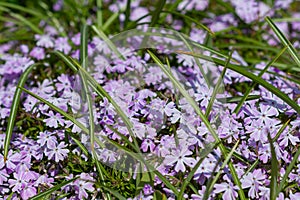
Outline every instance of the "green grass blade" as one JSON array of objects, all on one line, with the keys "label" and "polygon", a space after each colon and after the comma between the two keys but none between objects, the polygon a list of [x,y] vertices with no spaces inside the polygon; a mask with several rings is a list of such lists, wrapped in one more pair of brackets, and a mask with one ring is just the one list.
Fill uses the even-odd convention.
[{"label": "green grass blade", "polygon": [[0,2],[0,6],[1,6],[14,9],[27,13],[31,14],[32,15],[36,16],[42,19],[43,18],[45,18],[43,14],[36,11],[37,10],[27,8],[22,6],[17,5],[17,4],[5,2]]},{"label": "green grass blade", "polygon": [[19,80],[18,85],[14,94],[13,101],[11,106],[10,113],[7,124],[6,134],[4,144],[4,161],[6,161],[9,149],[9,146],[11,138],[13,131],[14,125],[16,118],[17,113],[20,102],[20,99],[22,91],[20,88],[20,87],[24,87],[24,85],[28,77],[28,76],[35,67],[39,65],[40,64],[33,64],[27,68],[21,76]]},{"label": "green grass blade", "polygon": [[279,194],[277,181],[278,179],[278,163],[276,154],[274,144],[273,146],[273,142],[269,133],[268,134],[268,139],[270,144],[271,154],[271,174],[270,191],[270,200],[276,200],[277,194]]},{"label": "green grass blade", "polygon": [[43,34],[43,31],[38,27],[31,22],[27,19],[21,15],[19,14],[14,13],[10,13],[11,16],[15,18],[29,27],[35,32],[38,34],[41,34],[39,35]]},{"label": "green grass blade", "polygon": [[125,60],[124,56],[121,54],[117,48],[110,40],[101,29],[98,29],[94,26],[92,26],[93,31],[103,40],[104,40],[110,49],[120,58],[124,60]]},{"label": "green grass blade", "polygon": [[[159,59],[152,52],[148,50],[148,52],[151,57],[168,77],[176,87],[179,91],[186,99],[188,102],[194,109],[201,119],[203,123],[204,123],[208,130],[212,135],[217,143],[219,143],[219,146],[222,153],[224,157],[227,157],[227,154],[226,149],[222,143],[221,139],[220,139],[208,120],[204,115],[193,98],[192,98],[175,77],[169,71]],[[234,181],[236,185],[240,187],[239,194],[240,198],[243,200],[245,199],[245,195],[235,169],[232,163],[230,162],[228,163]]]},{"label": "green grass blade", "polygon": [[105,22],[101,28],[103,31],[107,30],[108,27],[118,18],[119,14],[120,13],[116,12],[112,14]]},{"label": "green grass blade", "polygon": [[182,200],[183,199],[183,195],[185,190],[187,186],[190,182],[197,170],[203,161],[207,156],[207,155],[211,153],[217,145],[207,145],[207,147],[201,152],[200,153],[200,159],[192,169],[191,171],[185,179],[180,189],[179,195],[177,197],[178,200]]},{"label": "green grass blade", "polygon": [[296,49],[295,49],[291,43],[285,36],[281,31],[275,24],[271,19],[270,17],[266,17],[266,21],[267,21],[269,25],[277,36],[278,38],[284,46],[288,47],[289,52],[292,57],[299,67],[300,67],[300,59]]},{"label": "green grass blade", "polygon": [[125,12],[125,16],[124,27],[126,30],[129,21],[131,10],[131,0],[127,0],[126,8]]},{"label": "green grass blade", "polygon": [[242,176],[241,178],[246,175],[250,172],[254,170],[255,168],[259,163],[260,162],[258,158],[249,168]]},{"label": "green grass blade", "polygon": [[48,101],[37,95],[26,89],[22,87],[18,87],[22,90],[33,97],[44,103],[50,107],[50,108],[59,113],[67,119],[71,121],[82,130],[83,130],[87,135],[89,131],[88,130],[83,124],[70,115],[59,108]]},{"label": "green grass blade", "polygon": [[[233,97],[221,98],[217,98],[218,101],[226,103],[236,103],[240,102],[243,98],[243,96],[235,96]],[[258,99],[262,96],[259,95],[248,95],[247,99],[244,101],[248,101]]]},{"label": "green grass blade", "polygon": [[[248,97],[253,88],[258,84],[256,83],[252,83],[250,87],[248,87],[248,88],[244,95],[242,99],[238,104],[234,110],[235,113],[238,113],[240,110],[245,101]],[[279,57],[286,51],[287,47],[284,47],[274,59],[266,65],[264,69],[258,74],[258,77],[262,77],[264,73],[268,70],[271,65],[276,62]]]},{"label": "green grass blade", "polygon": [[30,200],[40,200],[46,197],[48,197],[48,195],[50,195],[54,192],[60,189],[64,186],[68,185],[68,184],[73,182],[75,180],[79,178],[77,177],[74,178],[70,180],[66,181],[65,181],[45,191],[35,196],[30,198]]},{"label": "green grass blade", "polygon": [[234,145],[232,149],[227,156],[224,161],[219,170],[217,174],[211,182],[208,182],[204,196],[203,200],[207,200],[212,191],[215,184],[219,178],[222,172],[222,171],[226,165],[227,165],[235,151],[238,146],[239,142],[238,140],[235,145]]},{"label": "green grass blade", "polygon": [[281,134],[286,128],[290,122],[291,120],[291,118],[289,118],[281,127],[275,136],[272,140],[273,142],[277,141],[277,140],[280,136]]},{"label": "green grass blade", "polygon": [[109,192],[117,198],[117,199],[121,200],[125,200],[127,199],[118,192],[105,186],[103,186],[101,185],[100,187]]},{"label": "green grass blade", "polygon": [[226,62],[226,63],[218,80],[215,87],[214,88],[213,92],[208,105],[205,113],[206,118],[208,118],[208,117],[210,113],[215,100],[218,92],[220,88],[221,84],[226,72],[228,63],[229,63],[233,53],[233,51],[232,51],[229,56],[229,57]]},{"label": "green grass blade", "polygon": [[293,159],[289,165],[281,181],[280,182],[277,193],[278,196],[280,192],[284,189],[284,185],[286,184],[288,177],[290,173],[294,167],[298,160],[298,158],[300,154],[300,148],[298,148],[298,149],[293,158]]},{"label": "green grass blade", "polygon": [[99,30],[102,26],[103,24],[103,17],[102,13],[103,9],[102,0],[96,0],[97,8],[96,17],[97,15],[97,24]]},{"label": "green grass blade", "polygon": [[[258,84],[259,84],[281,99],[286,103],[292,107],[297,113],[300,113],[300,106],[293,100],[289,98],[286,94],[282,92],[277,88],[263,79],[248,71],[245,68],[238,65],[230,64],[227,65],[228,69],[230,69],[252,80]],[[195,54],[187,52],[177,52],[180,53],[196,56],[211,62],[213,61],[216,64],[223,66],[225,66],[225,62],[222,60],[212,57],[202,55],[198,54]]]},{"label": "green grass blade", "polygon": [[216,34],[206,26],[194,18],[188,16],[180,13],[179,12],[164,10],[163,9],[162,13],[169,13],[179,17],[186,20],[186,21],[190,21],[194,23],[200,28],[206,31],[213,36]]}]

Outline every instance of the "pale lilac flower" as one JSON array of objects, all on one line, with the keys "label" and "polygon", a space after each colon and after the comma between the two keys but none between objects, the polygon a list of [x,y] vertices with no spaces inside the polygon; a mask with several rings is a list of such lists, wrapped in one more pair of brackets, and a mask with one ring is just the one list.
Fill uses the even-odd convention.
[{"label": "pale lilac flower", "polygon": [[35,35],[35,39],[37,40],[37,46],[45,47],[46,48],[50,48],[54,47],[54,45],[53,38],[49,35]]},{"label": "pale lilac flower", "polygon": [[36,141],[42,146],[44,146],[46,144],[48,148],[50,148],[56,145],[57,143],[57,138],[53,135],[54,134],[48,131],[43,131],[45,132],[40,132],[38,136],[37,135],[38,140]]},{"label": "pale lilac flower", "polygon": [[57,78],[58,82],[55,85],[58,91],[70,91],[71,89],[71,83],[67,75],[63,74],[61,75]]},{"label": "pale lilac flower", "polygon": [[150,139],[147,138],[146,140],[145,138],[141,145],[141,150],[142,148],[143,152],[147,152],[148,150],[149,149],[152,153],[153,151],[155,147],[155,146],[154,142]]},{"label": "pale lilac flower", "polygon": [[59,162],[60,160],[64,160],[67,155],[69,152],[69,150],[64,148],[68,146],[63,142],[62,142],[60,143],[56,146],[57,145],[52,146],[51,144],[51,148],[49,148],[46,152],[45,150],[45,155],[50,159],[55,158],[55,162]]},{"label": "pale lilac flower", "polygon": [[177,149],[171,151],[171,154],[166,156],[164,162],[165,165],[170,166],[174,165],[176,162],[175,171],[178,172],[180,171],[185,172],[186,168],[185,165],[187,165],[191,167],[195,164],[196,160],[195,159],[191,157],[186,157],[192,155],[192,152],[186,148],[185,148],[181,150]]},{"label": "pale lilac flower", "polygon": [[37,59],[37,60],[41,60],[45,58],[45,52],[44,48],[38,47],[34,47],[31,51],[29,55]]},{"label": "pale lilac flower", "polygon": [[77,195],[78,193],[78,198],[81,199],[85,198],[86,199],[88,198],[88,194],[87,191],[92,192],[96,189],[93,187],[93,183],[92,183],[94,180],[90,175],[85,173],[81,173],[80,175],[80,179],[77,179],[74,183],[76,190]]},{"label": "pale lilac flower", "polygon": [[27,182],[26,182],[24,178],[24,173],[22,172],[18,172],[20,173],[15,173],[13,174],[14,178],[15,179],[9,179],[8,182],[10,184],[9,187],[13,189],[11,190],[14,192],[19,192],[24,189],[25,186]]},{"label": "pale lilac flower", "polygon": [[59,37],[59,38],[55,40],[55,48],[54,46],[55,50],[57,50],[61,51],[65,54],[69,54],[70,50],[71,52],[71,47],[68,42],[68,38],[64,37]]},{"label": "pale lilac flower", "polygon": [[252,172],[250,172],[241,179],[242,187],[243,188],[250,188],[248,194],[251,198],[257,198],[259,197],[258,192],[259,192],[259,188],[263,183],[263,182],[266,178],[265,174],[263,174],[262,170],[258,169],[257,169]]},{"label": "pale lilac flower", "polygon": [[49,113],[44,115],[47,115],[49,118],[43,120],[46,124],[47,126],[57,128],[59,124],[62,126],[63,126],[65,121],[62,116],[58,113],[54,114],[53,111],[49,111]]},{"label": "pale lilac flower", "polygon": [[217,193],[219,193],[224,192],[222,196],[223,199],[226,200],[233,200],[237,198],[238,194],[236,191],[237,189],[238,191],[238,187],[233,185],[230,181],[230,183],[224,182],[220,184],[215,184],[214,188],[215,188],[214,192]]}]

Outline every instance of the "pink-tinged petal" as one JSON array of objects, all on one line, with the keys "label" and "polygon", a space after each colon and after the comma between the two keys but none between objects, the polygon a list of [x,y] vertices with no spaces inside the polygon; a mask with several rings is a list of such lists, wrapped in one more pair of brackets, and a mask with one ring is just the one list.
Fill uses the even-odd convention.
[{"label": "pink-tinged petal", "polygon": [[185,172],[186,168],[184,164],[183,163],[182,159],[179,159],[177,162],[176,166],[175,167],[175,171],[178,172],[180,171]]}]

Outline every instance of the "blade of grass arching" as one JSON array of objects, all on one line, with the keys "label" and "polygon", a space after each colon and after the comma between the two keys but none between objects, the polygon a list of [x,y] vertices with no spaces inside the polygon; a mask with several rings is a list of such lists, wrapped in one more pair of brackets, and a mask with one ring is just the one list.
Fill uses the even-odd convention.
[{"label": "blade of grass arching", "polygon": [[119,106],[107,92],[99,85],[95,79],[91,77],[89,73],[84,69],[74,60],[73,59],[73,63],[77,66],[78,69],[82,71],[91,82],[91,84],[95,86],[96,90],[95,91],[96,93],[103,96],[107,98],[108,100],[112,105],[115,109],[117,113],[121,118],[125,124],[129,132],[129,133],[133,140],[134,144],[137,148],[139,147],[136,138],[133,136],[135,135],[132,130],[133,126],[129,119],[124,112]]},{"label": "blade of grass arching", "polygon": [[92,26],[93,31],[104,41],[105,41],[105,42],[112,51],[120,58],[124,60],[125,60],[124,56],[121,54],[117,48],[110,40],[101,29],[98,29],[94,26]]},{"label": "blade of grass arching", "polygon": [[[227,68],[232,70],[250,79],[259,84],[278,97],[284,101],[289,105],[298,113],[300,113],[300,107],[296,102],[289,98],[286,94],[282,92],[277,88],[272,85],[263,79],[248,71],[245,68],[238,65],[230,64],[228,64]],[[208,61],[212,62],[212,61],[216,64],[223,66],[225,65],[224,61],[216,58],[202,55],[198,54],[194,54],[187,52],[179,52],[177,53],[182,53],[199,57]]]},{"label": "blade of grass arching", "polygon": [[12,135],[15,122],[18,109],[20,103],[20,99],[22,91],[19,87],[24,87],[24,85],[28,77],[28,76],[35,67],[39,65],[40,64],[33,64],[27,68],[21,76],[18,83],[16,90],[14,94],[13,101],[10,109],[10,113],[7,124],[5,139],[4,144],[4,162],[6,162],[9,149],[9,146]]},{"label": "blade of grass arching", "polygon": [[110,143],[115,146],[119,149],[121,149],[128,154],[134,158],[143,162],[149,170],[151,170],[154,174],[158,176],[158,178],[166,185],[164,186],[168,187],[177,197],[179,193],[177,190],[167,179],[167,178],[154,168],[153,166],[146,162],[145,161],[142,156],[143,155],[137,154],[136,154],[130,151],[130,150],[116,142],[107,138],[108,137],[102,137],[105,139]]},{"label": "blade of grass arching", "polygon": [[77,126],[86,133],[88,134],[88,129],[80,122],[70,115],[48,101],[39,96],[28,90],[22,87],[17,87],[19,88],[28,94],[49,106],[49,107],[63,116],[67,119],[74,123]]},{"label": "blade of grass arching", "polygon": [[[173,3],[171,3],[169,8],[167,8],[167,11],[171,11],[175,10],[181,1],[182,0],[177,0]],[[161,13],[160,18],[161,21],[165,21],[165,17],[166,18],[168,13],[162,11],[162,15]]]},{"label": "blade of grass arching", "polygon": [[120,13],[116,12],[112,14],[105,22],[101,28],[103,31],[107,31],[105,30],[118,18],[119,14]]},{"label": "blade of grass arching", "polygon": [[[85,97],[84,99],[86,100],[88,105],[89,121],[89,129],[90,141],[91,145],[92,157],[95,162],[100,178],[104,185],[106,185],[104,175],[102,170],[101,165],[95,152],[95,147],[94,149],[95,143],[95,128],[94,121],[93,106],[91,98],[91,95],[88,93],[90,92],[85,74],[79,68],[79,73],[81,78],[81,82],[82,84]],[[80,55],[80,64],[81,62],[83,68],[87,70],[88,60],[88,27],[87,25],[83,25],[81,29],[81,34]],[[110,194],[106,194],[108,199],[112,199],[111,198]]]},{"label": "blade of grass arching", "polygon": [[125,16],[124,27],[126,30],[127,26],[127,25],[129,21],[131,10],[131,0],[127,0],[126,8],[125,12]]},{"label": "blade of grass arching", "polygon": [[[220,139],[208,120],[202,112],[199,107],[195,101],[183,87],[173,75],[173,74],[168,71],[164,65],[150,50],[147,51],[151,57],[168,77],[173,83],[177,88],[181,94],[185,97],[188,102],[194,109],[201,119],[203,123],[204,123],[208,130],[212,135],[217,143],[219,143],[219,146],[222,153],[224,157],[227,157],[227,154],[225,146],[222,143],[221,139]],[[239,192],[238,192],[241,199],[243,200],[245,199],[245,195],[235,169],[231,161],[228,163],[234,181],[236,185],[240,188]]]},{"label": "blade of grass arching", "polygon": [[277,157],[275,152],[275,148],[273,144],[273,142],[271,138],[270,133],[268,133],[268,139],[270,144],[271,156],[271,174],[270,191],[270,200],[275,200],[277,196],[277,194],[279,194],[278,190],[278,186],[277,182],[278,178],[278,164]]},{"label": "blade of grass arching", "polygon": [[[158,23],[160,15],[166,2],[166,0],[160,0],[159,2],[158,0],[155,6],[155,10],[152,12],[151,17],[151,21],[149,26],[150,28],[152,27],[156,27],[154,26]],[[147,35],[142,39],[141,46],[142,47],[144,47],[149,38],[149,36]],[[152,33],[147,30],[145,31],[148,32],[151,34]]]},{"label": "blade of grass arching", "polygon": [[[198,58],[195,58],[195,61],[197,65],[200,70],[201,73],[205,80],[208,87],[210,87],[210,84],[208,79],[205,73],[203,68],[202,67],[200,62]],[[189,50],[189,51],[193,52],[193,49],[188,42],[182,35],[181,33],[178,33],[179,36],[181,40],[182,40]]]},{"label": "blade of grass arching", "polygon": [[178,200],[182,200],[183,198],[184,192],[186,188],[190,182],[197,170],[203,161],[208,155],[209,154],[216,148],[217,144],[215,145],[208,145],[205,149],[205,151],[200,152],[199,160],[192,169],[191,171],[185,179],[180,189],[179,195],[177,197]]},{"label": "blade of grass arching", "polygon": [[96,0],[97,8],[96,17],[97,15],[97,23],[98,29],[102,28],[103,22],[103,17],[102,13],[103,9],[102,0]]},{"label": "blade of grass arching", "polygon": [[206,190],[204,194],[203,200],[207,200],[209,196],[212,191],[215,184],[219,178],[222,172],[222,171],[226,165],[227,165],[231,158],[234,152],[238,146],[239,142],[239,140],[238,140],[229,153],[225,159],[219,170],[217,174],[211,182],[208,182],[207,187],[206,185]]},{"label": "blade of grass arching", "polygon": [[40,17],[38,18],[42,19],[46,17],[41,13],[36,11],[36,10],[28,8],[12,3],[4,2],[0,2],[0,6],[1,6],[14,9],[27,13],[28,13],[35,16]]},{"label": "blade of grass arching", "polygon": [[266,17],[266,21],[267,21],[269,25],[277,36],[278,38],[284,46],[288,47],[289,52],[292,57],[299,67],[300,67],[300,59],[296,49],[295,49],[291,43],[285,36],[281,31],[275,24],[271,19],[270,17]]},{"label": "blade of grass arching", "polygon": [[[252,83],[245,93],[242,99],[235,108],[234,111],[234,113],[238,113],[240,110],[242,106],[252,90],[257,84],[258,83]],[[287,47],[285,47],[278,53],[280,54],[277,54],[275,58],[265,66],[263,70],[258,74],[258,77],[262,77],[264,73],[268,70],[271,65],[276,62],[279,57],[286,51]]]},{"label": "blade of grass arching", "polygon": [[61,28],[63,27],[60,23],[59,21],[50,10],[48,5],[45,3],[41,1],[39,1],[39,5],[43,8],[46,13],[46,14],[48,17],[50,19],[57,30],[62,36],[67,37],[67,35],[63,29]]},{"label": "blade of grass arching", "polygon": [[280,136],[281,134],[286,128],[290,122],[291,120],[291,118],[289,118],[281,127],[275,136],[272,140],[273,142],[277,141],[277,140]]},{"label": "blade of grass arching", "polygon": [[241,178],[246,175],[250,172],[254,170],[255,168],[259,163],[259,158],[257,159],[256,160],[248,169],[241,177]]},{"label": "blade of grass arching", "polygon": [[86,156],[89,156],[89,153],[85,146],[78,140],[73,136],[70,134],[70,135],[72,139],[78,146],[81,150]]},{"label": "blade of grass arching", "polygon": [[298,160],[298,158],[300,154],[300,149],[299,147],[293,158],[291,162],[287,168],[283,177],[280,182],[277,192],[277,195],[279,195],[279,193],[283,190],[286,183],[289,175],[290,173],[293,169]]},{"label": "blade of grass arching", "polygon": [[[237,103],[241,101],[243,97],[244,96],[235,96],[233,97],[221,98],[217,98],[218,101],[226,103]],[[262,96],[259,95],[248,95],[247,99],[245,100],[248,101],[258,99]]]},{"label": "blade of grass arching", "polygon": [[61,182],[63,183],[58,184],[55,186],[45,191],[30,198],[30,200],[40,200],[46,197],[48,197],[48,195],[50,195],[54,192],[60,189],[64,186],[69,185],[67,184],[71,183],[77,179],[79,178],[77,177],[74,178],[67,181]]},{"label": "blade of grass arching", "polygon": [[206,31],[211,35],[214,36],[214,32],[208,28],[208,27],[201,23],[197,20],[193,18],[186,15],[182,14],[178,12],[166,10],[160,11],[163,13],[169,13],[171,14],[179,17],[186,20],[186,21],[190,21],[194,23],[200,28]]},{"label": "blade of grass arching", "polygon": [[127,199],[118,192],[105,186],[100,185],[100,187],[109,192],[118,199],[121,200],[125,200]]},{"label": "blade of grass arching", "polygon": [[233,53],[233,51],[231,51],[231,52],[228,59],[227,59],[226,63],[218,80],[215,87],[214,88],[213,92],[208,105],[206,109],[205,116],[207,119],[210,113],[214,102],[216,98],[218,92],[220,88],[221,84],[226,72],[228,63],[229,63]]},{"label": "blade of grass arching", "polygon": [[32,29],[32,30],[38,34],[41,34],[39,35],[43,34],[43,31],[27,19],[25,18],[21,15],[14,13],[10,13],[10,15],[26,25]]}]

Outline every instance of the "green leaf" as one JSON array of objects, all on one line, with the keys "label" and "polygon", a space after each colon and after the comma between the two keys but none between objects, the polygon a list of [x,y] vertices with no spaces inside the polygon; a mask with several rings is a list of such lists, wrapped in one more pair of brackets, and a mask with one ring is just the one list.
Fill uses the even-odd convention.
[{"label": "green leaf", "polygon": [[67,185],[77,179],[79,177],[76,177],[70,180],[66,181],[65,181],[45,191],[35,196],[30,198],[30,200],[39,200],[48,196],[49,195],[50,195],[54,192],[60,189],[64,186]]},{"label": "green leaf", "polygon": [[[289,105],[298,113],[300,113],[300,106],[293,100],[288,97],[290,96],[288,96],[282,92],[277,88],[263,79],[248,71],[245,68],[238,65],[233,64],[229,63],[231,64],[228,64],[227,68],[232,70],[252,80],[258,84],[259,84],[284,101]],[[199,57],[208,61],[213,62],[218,65],[225,66],[225,62],[222,60],[212,57],[202,55],[198,54],[194,54],[189,52],[177,52],[180,53],[186,54],[188,55],[192,55],[196,57]]]},{"label": "green leaf", "polygon": [[276,200],[277,194],[279,194],[277,181],[278,179],[278,163],[276,154],[274,144],[273,146],[273,142],[271,138],[270,133],[268,133],[268,139],[270,144],[271,154],[271,174],[270,191],[270,200]]},{"label": "green leaf", "polygon": [[211,182],[208,182],[204,196],[203,200],[207,200],[212,191],[215,184],[219,178],[222,172],[222,171],[226,165],[227,165],[236,149],[238,147],[239,141],[239,139],[234,146],[225,159],[219,170],[217,174]]},{"label": "green leaf", "polygon": [[284,46],[288,47],[289,52],[292,57],[299,67],[300,67],[300,59],[296,49],[295,49],[291,43],[285,36],[281,31],[275,24],[271,19],[270,17],[266,17],[266,20],[270,26],[281,42]]},{"label": "green leaf", "polygon": [[127,199],[118,192],[105,186],[103,186],[101,185],[100,187],[109,192],[113,195],[120,200],[125,200]]},{"label": "green leaf", "polygon": [[227,59],[224,69],[223,69],[221,74],[217,82],[215,87],[214,88],[213,92],[208,105],[206,109],[205,115],[207,119],[209,115],[212,108],[214,102],[216,98],[217,94],[219,90],[224,77],[227,69],[227,66],[229,63],[233,53],[233,51],[231,51],[231,52],[228,59]]},{"label": "green leaf", "polygon": [[24,87],[24,85],[29,75],[34,68],[41,64],[33,64],[27,68],[21,76],[18,83],[16,90],[14,94],[13,101],[10,110],[10,114],[8,119],[4,144],[4,161],[6,161],[9,149],[9,146],[11,138],[13,132],[14,124],[16,120],[16,117],[18,109],[20,103],[20,99],[22,91],[20,88],[20,87]]},{"label": "green leaf", "polygon": [[[242,106],[248,97],[253,88],[257,85],[256,83],[252,83],[250,87],[249,86],[243,97],[234,110],[235,113],[238,113],[240,110]],[[285,52],[286,48],[287,47],[283,48],[275,58],[265,66],[265,68],[259,73],[258,77],[262,77],[263,75],[273,63],[275,63],[278,58]]]},{"label": "green leaf", "polygon": [[43,34],[43,31],[38,27],[31,22],[27,19],[26,18],[19,14],[14,13],[10,13],[10,15],[18,20],[28,26],[35,32],[38,34],[41,34],[39,35]]},{"label": "green leaf", "polygon": [[207,155],[211,153],[217,145],[218,144],[213,145],[209,144],[211,145],[207,145],[200,153],[200,155],[199,160],[192,169],[190,173],[189,173],[187,177],[184,181],[180,189],[179,196],[178,194],[177,198],[179,200],[183,199],[184,192],[187,186],[190,182],[197,170],[203,161],[207,156]]},{"label": "green leaf", "polygon": [[298,160],[298,158],[300,154],[300,149],[299,147],[293,158],[291,162],[287,168],[283,177],[281,181],[280,182],[277,192],[277,196],[278,196],[280,192],[284,189],[284,185],[286,184],[288,177],[290,173],[294,167]]},{"label": "green leaf", "polygon": [[[216,132],[208,120],[202,112],[199,107],[195,101],[184,88],[181,84],[165,66],[152,52],[148,50],[148,52],[151,57],[158,65],[176,87],[179,91],[186,99],[188,103],[192,106],[203,122],[216,141],[219,145],[221,151],[224,157],[227,157],[227,154],[226,149],[222,143],[221,139],[218,136]],[[245,199],[245,195],[235,169],[232,163],[230,162],[228,163],[234,181],[237,186],[239,186],[240,190],[238,191],[239,193],[240,198],[243,200]]]}]

